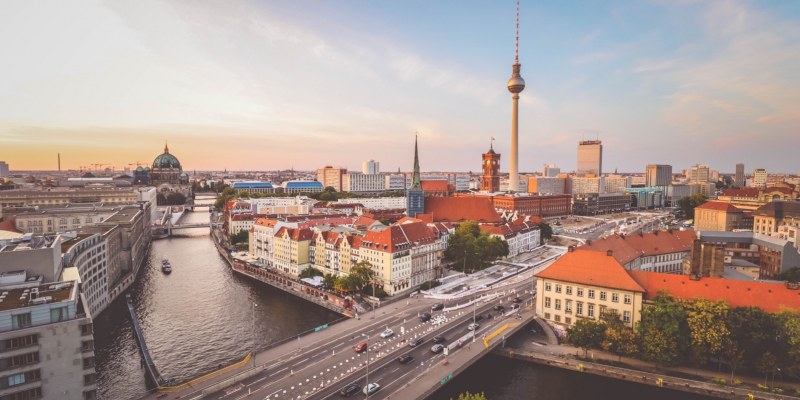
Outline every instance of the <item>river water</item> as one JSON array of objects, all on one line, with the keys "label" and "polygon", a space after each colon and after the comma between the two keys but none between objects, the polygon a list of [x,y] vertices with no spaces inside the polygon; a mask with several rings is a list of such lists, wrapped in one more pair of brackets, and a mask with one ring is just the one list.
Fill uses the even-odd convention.
[{"label": "river water", "polygon": [[[234,275],[219,255],[205,228],[183,230],[179,236],[153,241],[148,260],[136,282],[129,291],[142,324],[144,335],[156,365],[164,378],[187,379],[239,360],[255,347],[264,348],[270,344],[340,318],[338,314],[269,286]],[[701,399],[659,389],[529,364],[496,356],[488,356],[449,383],[434,397],[444,399],[457,398],[459,393],[468,390],[486,392],[489,399],[591,399],[595,398],[632,399]],[[153,386],[146,381],[138,347],[124,300],[122,296],[94,321],[99,394],[101,399],[129,399],[141,397]],[[192,223],[208,221],[207,208],[198,208],[195,212],[186,214],[181,222]],[[174,269],[171,275],[161,274],[159,261],[168,257]]]}]

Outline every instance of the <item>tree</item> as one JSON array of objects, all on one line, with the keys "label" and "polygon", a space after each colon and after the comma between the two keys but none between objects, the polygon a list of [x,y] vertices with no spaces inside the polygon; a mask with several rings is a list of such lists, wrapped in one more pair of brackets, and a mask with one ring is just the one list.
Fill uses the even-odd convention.
[{"label": "tree", "polygon": [[731,337],[727,325],[729,306],[721,301],[714,302],[703,298],[699,298],[683,302],[686,310],[686,321],[689,328],[690,342],[690,348],[694,361],[698,364],[703,365],[707,363],[710,356],[722,356],[724,345]]},{"label": "tree", "polygon": [[783,351],[777,354],[782,354],[784,359],[783,362],[785,372],[796,378],[800,377],[800,315],[794,312],[788,311],[784,311],[777,316],[779,323],[779,333],[775,340],[782,340],[777,344],[782,347]]},{"label": "tree", "polygon": [[693,195],[680,198],[677,202],[682,211],[684,216],[688,219],[694,219],[694,208],[706,202],[708,198],[704,195],[699,193]]},{"label": "tree", "polygon": [[487,399],[486,395],[482,392],[478,393],[470,393],[468,390],[467,392],[459,394],[458,400],[487,400]]},{"label": "tree", "polygon": [[757,370],[765,376],[765,387],[767,384],[767,379],[770,374],[774,374],[778,366],[778,358],[770,352],[765,352],[767,353],[762,354],[756,366]]},{"label": "tree", "polygon": [[334,287],[338,290],[346,292],[355,292],[359,289],[358,286],[358,278],[351,275],[347,275],[336,278]]},{"label": "tree", "polygon": [[759,308],[753,307],[735,307],[728,312],[727,325],[730,332],[730,337],[736,349],[742,352],[742,358],[745,366],[754,367],[762,355],[767,352],[777,353],[777,343],[775,339],[778,335],[778,322],[774,316],[765,312]]},{"label": "tree", "polygon": [[642,354],[645,359],[653,361],[658,365],[673,365],[679,362],[684,355],[690,342],[689,329],[686,322],[687,315],[683,307],[668,294],[662,292],[653,299],[653,304],[643,307],[641,320],[638,326]]},{"label": "tree", "polygon": [[800,267],[794,267],[783,273],[779,275],[778,279],[792,282],[800,282]]},{"label": "tree", "polygon": [[605,324],[586,319],[578,319],[575,324],[567,329],[567,336],[566,341],[571,344],[584,350],[584,356],[585,358],[589,348],[600,348],[602,344],[606,327]]},{"label": "tree", "polygon": [[553,230],[551,226],[547,223],[543,221],[538,224],[540,231],[540,237],[542,244],[547,240],[551,239],[553,234]]},{"label": "tree", "polygon": [[483,269],[496,259],[508,255],[508,244],[501,238],[494,236],[490,236],[486,233],[481,231],[477,222],[473,221],[467,221],[459,226],[454,234],[450,235],[448,239],[448,247],[445,251],[445,259],[451,262],[452,266],[465,272]]},{"label": "tree", "polygon": [[302,270],[298,275],[299,279],[308,278],[312,278],[316,276],[323,276],[323,273],[317,269],[312,267],[310,267]]},{"label": "tree", "polygon": [[323,276],[323,284],[326,288],[331,289],[335,287],[336,285],[336,276],[330,273],[328,273]]},{"label": "tree", "polygon": [[619,324],[607,326],[601,346],[605,350],[618,355],[620,360],[622,356],[630,356],[636,354],[638,351],[638,338],[633,328]]},{"label": "tree", "polygon": [[248,243],[249,241],[249,232],[243,229],[238,232],[238,233],[231,235],[231,244]]},{"label": "tree", "polygon": [[352,277],[354,283],[357,291],[365,289],[368,286],[375,281],[375,273],[371,265],[368,261],[362,260],[352,267],[348,276]]}]

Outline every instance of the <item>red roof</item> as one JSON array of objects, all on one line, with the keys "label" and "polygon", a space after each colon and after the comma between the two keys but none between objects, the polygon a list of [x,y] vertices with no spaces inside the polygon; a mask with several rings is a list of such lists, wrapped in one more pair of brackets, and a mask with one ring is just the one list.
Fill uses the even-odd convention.
[{"label": "red roof", "polygon": [[15,217],[9,217],[4,221],[0,222],[0,230],[3,231],[7,231],[15,233],[25,233],[20,231],[16,228],[15,221]]},{"label": "red roof", "polygon": [[550,266],[536,275],[539,278],[550,279],[574,283],[638,292],[646,291],[628,274],[624,268],[614,257],[608,256],[604,253],[591,251],[572,251],[563,255]]},{"label": "red roof", "polygon": [[758,188],[753,188],[747,187],[749,188],[727,189],[722,192],[722,196],[741,197],[758,197],[760,192]]},{"label": "red roof", "polygon": [[592,241],[575,249],[582,251],[598,251],[604,253],[611,249],[613,256],[620,264],[624,265],[642,256],[651,256],[682,252],[690,252],[696,235],[693,230],[681,231],[660,231],[642,235],[636,234],[624,236],[616,235],[599,240]]},{"label": "red roof", "polygon": [[311,240],[313,236],[313,231],[308,228],[292,229],[294,228],[281,227],[275,234],[276,237],[283,236],[284,232],[288,233],[289,236],[292,241],[306,241]]},{"label": "red roof", "polygon": [[399,220],[394,224],[398,224],[398,225],[407,223],[420,222],[425,222],[420,219],[409,217],[403,217],[403,218]]},{"label": "red roof", "polygon": [[729,203],[720,201],[708,201],[698,206],[694,209],[699,209],[719,211],[730,212],[739,212],[743,211]]},{"label": "red roof", "polygon": [[423,222],[413,222],[400,225],[393,225],[382,231],[368,231],[362,240],[361,247],[373,249],[388,252],[392,252],[410,249],[416,244],[425,244],[432,243],[437,240],[437,234]]},{"label": "red roof", "polygon": [[698,280],[692,280],[689,276],[641,271],[629,271],[630,275],[646,290],[645,299],[650,299],[657,296],[659,292],[663,290],[675,297],[683,299],[704,298],[715,301],[724,301],[732,307],[758,307],[767,312],[776,313],[788,308],[800,311],[800,290],[789,290],[784,283],[775,283],[717,278],[702,278]]},{"label": "red roof", "polygon": [[441,192],[448,192],[448,181],[444,180],[421,180],[422,190],[428,192],[432,191]]},{"label": "red roof", "polygon": [[471,220],[486,223],[500,223],[502,219],[492,205],[491,200],[487,197],[479,197],[425,197],[425,214],[431,214],[433,222],[463,222]]}]

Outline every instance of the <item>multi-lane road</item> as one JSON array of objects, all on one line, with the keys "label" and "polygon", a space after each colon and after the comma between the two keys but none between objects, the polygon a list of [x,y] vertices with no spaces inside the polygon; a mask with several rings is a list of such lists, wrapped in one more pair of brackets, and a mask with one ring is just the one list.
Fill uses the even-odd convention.
[{"label": "multi-lane road", "polygon": [[[367,315],[364,324],[303,348],[299,348],[262,366],[263,370],[258,374],[226,389],[211,394],[205,398],[218,399],[320,399],[339,398],[340,390],[349,384],[356,383],[360,389],[353,397],[360,398],[366,397],[361,391],[367,383],[367,357],[369,357],[369,382],[380,384],[380,389],[368,397],[378,399],[384,398],[427,369],[433,364],[446,362],[444,352],[432,353],[433,336],[444,336],[444,345],[452,348],[451,352],[459,349],[458,340],[469,333],[468,325],[473,323],[473,314],[481,317],[474,344],[469,340],[462,341],[462,346],[482,345],[482,336],[494,330],[503,322],[513,317],[511,299],[518,295],[522,305],[531,301],[531,294],[524,291],[531,286],[527,279],[497,290],[505,291],[505,295],[458,310],[448,311],[431,311],[431,307],[436,301],[428,299],[411,301],[394,315],[380,315],[371,320]],[[369,351],[358,353],[353,349],[361,342],[368,342]],[[408,345],[408,341],[419,336],[424,342],[413,348]],[[432,319],[423,323],[418,316],[424,312],[432,313]],[[394,335],[384,339],[379,335],[387,328],[394,330]],[[398,357],[406,354],[414,358],[405,364],[398,361]],[[505,306],[505,316],[493,308],[500,304]]]}]

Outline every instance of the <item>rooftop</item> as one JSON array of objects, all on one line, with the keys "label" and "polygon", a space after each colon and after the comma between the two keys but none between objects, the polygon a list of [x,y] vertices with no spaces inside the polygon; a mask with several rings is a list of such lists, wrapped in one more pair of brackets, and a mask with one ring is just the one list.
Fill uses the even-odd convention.
[{"label": "rooftop", "polygon": [[113,215],[108,218],[102,222],[109,223],[121,223],[128,222],[132,221],[137,214],[141,211],[138,207],[129,207],[122,209]]},{"label": "rooftop", "polygon": [[232,187],[235,189],[259,188],[273,188],[272,183],[268,182],[258,182],[255,181],[251,182],[238,182],[234,183]]},{"label": "rooftop", "polygon": [[696,207],[696,209],[711,210],[717,211],[732,212],[742,212],[742,210],[736,207],[729,203],[720,201],[708,201]]},{"label": "rooftop", "polygon": [[471,220],[486,223],[498,223],[502,221],[500,216],[492,205],[491,200],[487,197],[469,196],[471,197],[425,197],[425,214],[431,215],[430,220],[434,222],[463,222]]},{"label": "rooftop", "polygon": [[652,233],[627,235],[614,235],[603,239],[592,241],[587,241],[586,245],[578,247],[575,251],[593,251],[606,252],[611,250],[613,256],[620,264],[624,265],[642,256],[650,256],[667,254],[679,252],[690,252],[696,235],[694,231],[690,230],[684,231],[675,230],[671,231],[657,231]]},{"label": "rooftop", "polygon": [[74,286],[73,282],[57,282],[53,283],[48,283],[25,288],[5,289],[0,289],[0,311],[6,311],[14,309],[64,301],[70,299]]},{"label": "rooftop", "polygon": [[588,251],[571,251],[563,255],[550,266],[537,274],[538,278],[562,281],[636,292],[641,292],[645,291],[627,272],[621,264],[613,257],[600,252]]}]

